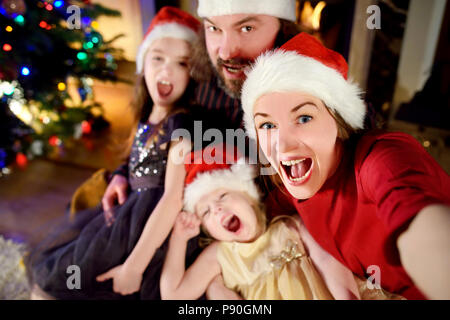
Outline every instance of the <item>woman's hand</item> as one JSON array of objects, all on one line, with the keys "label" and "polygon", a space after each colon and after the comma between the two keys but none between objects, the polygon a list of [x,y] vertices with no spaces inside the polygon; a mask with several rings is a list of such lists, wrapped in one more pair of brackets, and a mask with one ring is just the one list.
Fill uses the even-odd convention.
[{"label": "woman's hand", "polygon": [[122,295],[128,295],[139,291],[141,285],[142,277],[142,273],[132,271],[124,264],[117,266],[102,274],[96,277],[97,282],[103,282],[112,278],[113,282],[113,291]]},{"label": "woman's hand", "polygon": [[117,173],[112,179],[107,188],[102,199],[103,212],[105,220],[107,226],[111,226],[114,221],[114,214],[113,210],[116,200],[121,206],[125,202],[127,198],[127,194],[128,184],[127,178]]},{"label": "woman's hand", "polygon": [[201,222],[199,218],[195,214],[183,211],[178,214],[173,229],[173,236],[186,241],[196,236],[200,233],[200,226]]}]

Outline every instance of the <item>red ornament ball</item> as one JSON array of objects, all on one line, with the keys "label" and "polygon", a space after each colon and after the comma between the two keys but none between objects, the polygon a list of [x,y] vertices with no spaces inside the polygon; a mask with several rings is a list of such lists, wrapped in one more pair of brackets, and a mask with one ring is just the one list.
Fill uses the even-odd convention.
[{"label": "red ornament ball", "polygon": [[21,168],[23,168],[27,165],[28,161],[27,157],[22,153],[20,152],[16,154],[16,161],[17,165]]}]

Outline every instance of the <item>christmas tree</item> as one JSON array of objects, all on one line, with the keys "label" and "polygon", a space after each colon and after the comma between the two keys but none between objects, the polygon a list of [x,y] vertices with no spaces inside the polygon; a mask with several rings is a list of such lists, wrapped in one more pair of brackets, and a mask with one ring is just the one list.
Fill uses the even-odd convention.
[{"label": "christmas tree", "polygon": [[[118,81],[116,61],[122,58],[122,50],[113,47],[113,43],[120,35],[106,42],[98,31],[98,23],[96,19],[100,16],[120,16],[120,12],[87,1],[63,0],[44,1],[34,0],[0,0],[0,175],[8,172],[11,165],[25,166],[28,160],[38,156],[44,156],[56,148],[64,147],[65,141],[78,139],[84,134],[89,134],[107,124],[103,118],[101,105],[96,102],[92,94],[93,78],[108,81]],[[68,88],[77,88],[77,100],[69,93]]]}]

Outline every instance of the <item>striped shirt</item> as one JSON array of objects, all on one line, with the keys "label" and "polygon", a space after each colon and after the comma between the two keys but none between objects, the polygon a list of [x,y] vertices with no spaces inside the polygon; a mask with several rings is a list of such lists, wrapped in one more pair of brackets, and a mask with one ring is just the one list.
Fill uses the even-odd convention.
[{"label": "striped shirt", "polygon": [[240,99],[236,99],[231,97],[218,86],[216,77],[214,77],[212,81],[199,83],[196,88],[195,95],[196,103],[201,107],[206,109],[210,119],[213,117],[217,119],[221,119],[219,127],[232,129],[243,128],[242,118],[243,120],[243,112],[241,106]]}]

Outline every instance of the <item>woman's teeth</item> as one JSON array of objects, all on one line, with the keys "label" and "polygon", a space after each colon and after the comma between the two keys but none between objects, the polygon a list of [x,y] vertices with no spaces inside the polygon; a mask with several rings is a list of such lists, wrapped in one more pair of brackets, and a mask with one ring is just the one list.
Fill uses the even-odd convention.
[{"label": "woman's teeth", "polygon": [[306,158],[298,160],[297,160],[281,161],[282,164],[286,166],[290,166],[298,164],[306,160]]}]

